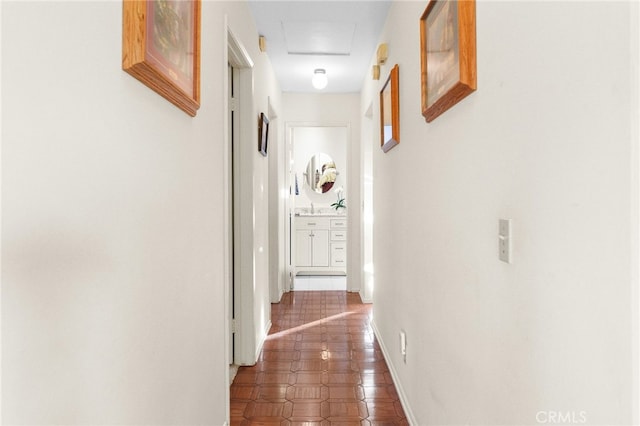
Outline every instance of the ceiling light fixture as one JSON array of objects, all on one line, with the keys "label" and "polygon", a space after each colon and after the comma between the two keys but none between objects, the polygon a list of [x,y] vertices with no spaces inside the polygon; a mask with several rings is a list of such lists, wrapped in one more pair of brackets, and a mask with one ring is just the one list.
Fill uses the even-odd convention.
[{"label": "ceiling light fixture", "polygon": [[315,69],[314,74],[312,78],[312,83],[313,87],[319,90],[323,89],[327,86],[328,82],[326,71],[323,69]]}]

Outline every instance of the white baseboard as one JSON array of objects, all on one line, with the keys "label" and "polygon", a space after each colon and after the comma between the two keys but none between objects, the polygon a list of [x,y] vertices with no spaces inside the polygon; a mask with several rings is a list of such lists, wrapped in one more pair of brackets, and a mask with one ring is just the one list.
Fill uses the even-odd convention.
[{"label": "white baseboard", "polygon": [[297,276],[294,281],[294,291],[347,291],[347,284],[346,277],[342,276]]},{"label": "white baseboard", "polygon": [[373,299],[369,298],[370,299],[366,299],[364,296],[364,291],[361,290],[363,289],[358,289],[357,292],[358,292],[363,303],[368,304],[369,304],[373,303]]},{"label": "white baseboard", "polygon": [[392,378],[400,399],[401,404],[407,418],[408,423],[413,426],[418,424],[409,405],[405,392],[400,382],[395,368],[391,361],[387,347],[381,337],[378,329],[373,319],[371,321],[371,326],[378,341],[391,374]]}]

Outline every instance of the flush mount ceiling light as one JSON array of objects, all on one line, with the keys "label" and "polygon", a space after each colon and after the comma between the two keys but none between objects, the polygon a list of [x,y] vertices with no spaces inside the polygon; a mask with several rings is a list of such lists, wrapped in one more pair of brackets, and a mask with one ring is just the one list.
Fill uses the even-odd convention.
[{"label": "flush mount ceiling light", "polygon": [[314,74],[312,78],[312,83],[313,87],[319,90],[323,89],[327,86],[328,82],[326,71],[323,69],[315,69]]}]

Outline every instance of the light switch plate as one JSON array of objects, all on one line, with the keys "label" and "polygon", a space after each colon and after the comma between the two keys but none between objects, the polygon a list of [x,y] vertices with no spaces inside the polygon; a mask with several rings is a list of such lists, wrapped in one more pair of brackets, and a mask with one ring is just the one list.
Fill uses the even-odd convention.
[{"label": "light switch plate", "polygon": [[512,223],[511,219],[499,219],[499,233],[498,237],[499,247],[499,259],[507,263],[512,263],[512,256],[511,252],[512,242]]}]

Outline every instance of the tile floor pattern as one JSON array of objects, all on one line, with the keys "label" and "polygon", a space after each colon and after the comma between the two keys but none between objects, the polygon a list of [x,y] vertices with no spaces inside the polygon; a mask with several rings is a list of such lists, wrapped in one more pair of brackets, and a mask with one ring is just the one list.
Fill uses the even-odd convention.
[{"label": "tile floor pattern", "polygon": [[272,327],[256,366],[241,367],[231,387],[231,425],[278,425],[282,426],[343,425],[371,426],[382,425],[409,425],[406,418],[388,368],[370,325],[371,305],[362,304],[359,294],[340,291],[298,291],[285,294],[281,302],[272,306]]}]

